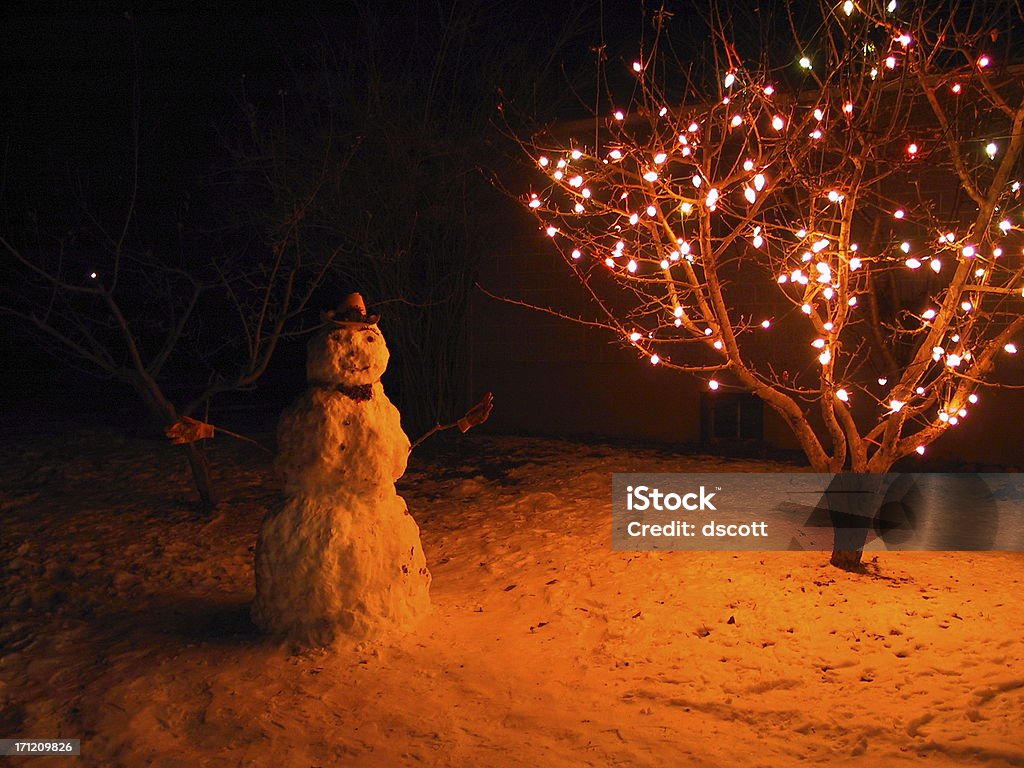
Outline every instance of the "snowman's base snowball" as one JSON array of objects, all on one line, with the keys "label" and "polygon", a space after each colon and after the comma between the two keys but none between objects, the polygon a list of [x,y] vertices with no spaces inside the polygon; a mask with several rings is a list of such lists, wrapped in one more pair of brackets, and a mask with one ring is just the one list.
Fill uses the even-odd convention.
[{"label": "snowman's base snowball", "polygon": [[256,596],[252,611],[253,620],[264,632],[306,645],[323,646],[349,640],[374,640],[411,630],[430,610],[429,590],[430,576],[420,542],[418,525],[408,513],[404,500],[391,489],[363,498],[345,492],[332,497],[294,496],[264,518],[256,550]]}]

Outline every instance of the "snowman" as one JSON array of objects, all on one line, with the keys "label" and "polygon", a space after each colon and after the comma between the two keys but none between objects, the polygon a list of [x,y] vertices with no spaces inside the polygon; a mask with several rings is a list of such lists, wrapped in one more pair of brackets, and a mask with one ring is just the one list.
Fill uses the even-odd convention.
[{"label": "snowman", "polygon": [[265,516],[259,535],[255,557],[256,596],[252,610],[253,621],[266,633],[308,645],[326,645],[347,639],[359,642],[410,629],[430,611],[429,588],[431,578],[421,546],[419,529],[393,484],[405,471],[411,444],[401,427],[399,412],[385,394],[380,380],[390,356],[375,316],[368,316],[362,296],[352,293],[338,310],[324,314],[326,327],[309,342],[307,354],[307,391],[280,417],[276,467],[283,481],[285,501]]}]

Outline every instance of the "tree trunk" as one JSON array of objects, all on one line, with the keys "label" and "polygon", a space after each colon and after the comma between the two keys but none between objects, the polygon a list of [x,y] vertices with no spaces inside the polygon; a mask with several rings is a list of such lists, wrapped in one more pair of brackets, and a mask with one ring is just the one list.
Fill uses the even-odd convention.
[{"label": "tree trunk", "polygon": [[[208,457],[200,442],[193,442],[182,445],[189,463],[195,488],[199,496],[199,510],[205,514],[211,514],[216,508],[219,501],[213,488]],[[177,423],[179,416],[174,404],[166,398],[154,381],[140,379],[133,382],[136,390],[151,412],[166,428]]]},{"label": "tree trunk", "polygon": [[830,560],[830,564],[843,570],[854,572],[858,572],[864,570],[861,561],[863,553],[863,549],[849,550],[843,550],[834,548]]},{"label": "tree trunk", "polygon": [[863,548],[877,511],[879,499],[880,476],[871,473],[836,473],[826,490],[822,501],[828,510],[833,529],[834,541],[830,564],[841,569],[854,572],[862,570]]},{"label": "tree trunk", "polygon": [[202,445],[198,443],[189,443],[183,446],[187,456],[192,473],[195,487],[199,495],[201,512],[208,514],[212,513],[218,505],[218,500],[212,482],[208,457]]}]

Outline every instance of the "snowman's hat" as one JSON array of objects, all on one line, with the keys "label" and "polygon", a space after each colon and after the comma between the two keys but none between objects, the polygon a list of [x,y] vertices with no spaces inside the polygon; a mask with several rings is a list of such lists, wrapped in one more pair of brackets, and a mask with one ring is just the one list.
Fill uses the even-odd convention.
[{"label": "snowman's hat", "polygon": [[321,313],[321,319],[326,323],[342,326],[353,325],[375,325],[379,319],[379,315],[368,315],[363,297],[358,293],[352,293],[345,297],[337,309],[329,310]]}]

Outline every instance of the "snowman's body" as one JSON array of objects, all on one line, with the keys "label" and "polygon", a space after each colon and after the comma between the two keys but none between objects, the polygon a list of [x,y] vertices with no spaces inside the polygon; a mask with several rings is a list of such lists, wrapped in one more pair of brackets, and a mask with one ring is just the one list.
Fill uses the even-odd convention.
[{"label": "snowman's body", "polygon": [[253,608],[253,620],[266,632],[310,644],[328,644],[343,638],[373,639],[387,632],[408,630],[429,611],[429,574],[421,547],[418,527],[393,484],[405,471],[410,444],[400,425],[400,414],[387,397],[379,380],[388,363],[388,350],[376,325],[345,323],[320,334],[309,343],[307,370],[311,388],[283,414],[279,425],[277,468],[284,482],[285,502],[264,519],[256,549],[256,597]]}]

